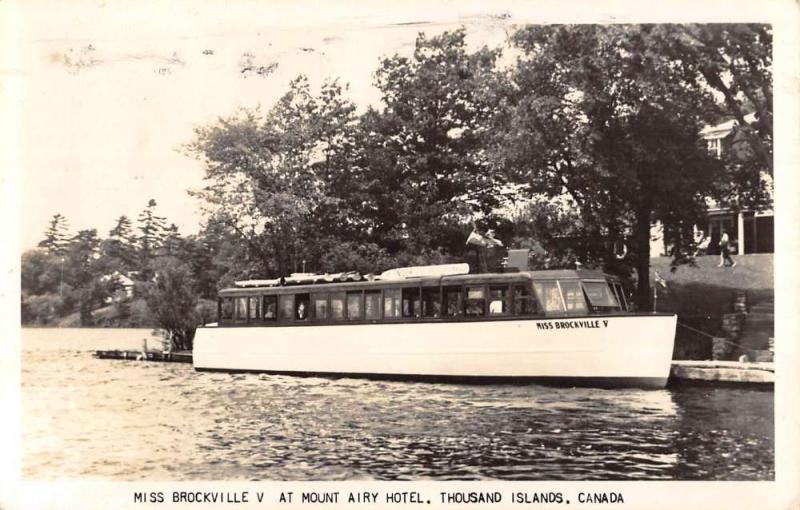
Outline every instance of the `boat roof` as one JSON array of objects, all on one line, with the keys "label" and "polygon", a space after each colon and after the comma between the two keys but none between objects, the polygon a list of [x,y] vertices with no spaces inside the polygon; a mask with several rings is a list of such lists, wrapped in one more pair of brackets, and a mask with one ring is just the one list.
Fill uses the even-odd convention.
[{"label": "boat roof", "polygon": [[526,271],[519,272],[464,274],[458,275],[412,277],[386,280],[378,279],[357,281],[269,286],[234,287],[219,290],[219,295],[223,297],[242,296],[265,293],[274,294],[289,294],[323,292],[333,290],[337,291],[360,290],[373,288],[434,286],[445,285],[460,285],[490,283],[506,283],[535,280],[572,279],[616,279],[616,277],[606,274],[599,270],[578,269],[580,270],[560,269],[556,270]]}]

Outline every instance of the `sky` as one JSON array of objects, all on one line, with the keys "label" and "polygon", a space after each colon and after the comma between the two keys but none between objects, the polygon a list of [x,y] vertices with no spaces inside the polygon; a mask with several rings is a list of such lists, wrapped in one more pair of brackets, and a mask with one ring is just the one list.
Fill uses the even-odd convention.
[{"label": "sky", "polygon": [[[638,12],[623,7],[625,2],[586,3],[543,0],[535,2],[421,1],[370,2],[364,1],[312,2],[277,1],[130,1],[96,0],[0,2],[0,99],[6,128],[3,140],[11,149],[0,154],[4,168],[14,168],[19,202],[19,248],[23,250],[36,246],[54,213],[67,217],[71,232],[94,227],[103,238],[122,214],[135,220],[150,198],[157,200],[159,212],[186,234],[196,233],[201,220],[200,204],[186,192],[203,186],[203,163],[183,149],[193,138],[195,129],[236,113],[239,108],[267,110],[287,89],[292,78],[304,73],[317,88],[325,79],[336,78],[349,85],[349,96],[361,109],[380,100],[372,78],[382,56],[411,53],[418,32],[432,35],[464,26],[471,46],[503,46],[514,27],[526,23],[647,21],[668,15],[673,20],[718,21],[721,0],[682,10],[656,3],[640,6]],[[769,8],[740,9],[734,14],[753,21],[754,11],[767,17]],[[247,65],[264,72],[241,72]]]},{"label": "sky", "polygon": [[[18,12],[19,34],[15,66],[3,70],[23,84],[19,154],[22,216],[21,249],[36,246],[54,213],[65,215],[72,232],[93,227],[104,238],[121,214],[135,219],[152,197],[157,201],[160,214],[178,225],[183,234],[195,233],[201,220],[199,204],[186,190],[202,187],[203,163],[183,148],[193,139],[194,129],[235,113],[239,108],[268,110],[298,74],[307,74],[313,86],[335,77],[349,85],[348,95],[361,109],[380,100],[372,78],[381,56],[411,52],[418,31],[431,35],[462,26],[467,28],[471,45],[503,45],[512,22],[504,8],[425,9],[423,17],[415,10],[369,8],[367,3],[340,4],[349,7],[335,10],[317,8],[318,4],[281,2],[256,5],[245,2],[159,3],[157,8],[107,2],[70,2],[69,10],[36,3]],[[264,71],[241,71],[247,67]]]}]

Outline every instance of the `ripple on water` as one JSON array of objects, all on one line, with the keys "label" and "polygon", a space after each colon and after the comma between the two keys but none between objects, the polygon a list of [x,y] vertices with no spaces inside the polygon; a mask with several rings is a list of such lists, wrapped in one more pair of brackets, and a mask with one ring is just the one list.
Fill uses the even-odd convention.
[{"label": "ripple on water", "polygon": [[[731,388],[681,388],[661,391],[611,390],[503,385],[476,386],[240,374],[200,373],[185,365],[99,360],[90,357],[92,346],[80,349],[77,336],[68,338],[69,348],[59,349],[53,339],[23,339],[22,389],[23,401],[23,476],[31,478],[89,477],[125,480],[156,479],[366,479],[389,480],[440,479],[574,480],[675,479],[774,480],[773,393]],[[142,331],[127,330],[128,340],[132,349],[140,346]]]}]

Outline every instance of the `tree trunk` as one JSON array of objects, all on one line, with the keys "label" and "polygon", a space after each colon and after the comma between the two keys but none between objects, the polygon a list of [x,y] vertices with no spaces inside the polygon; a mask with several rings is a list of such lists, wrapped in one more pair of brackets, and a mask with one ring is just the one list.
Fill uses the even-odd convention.
[{"label": "tree trunk", "polygon": [[636,293],[636,301],[639,311],[651,311],[650,280],[649,282],[650,256],[650,240],[651,214],[649,209],[640,209],[637,213],[637,219],[633,233],[633,242],[635,247],[636,257],[635,266],[638,278]]}]

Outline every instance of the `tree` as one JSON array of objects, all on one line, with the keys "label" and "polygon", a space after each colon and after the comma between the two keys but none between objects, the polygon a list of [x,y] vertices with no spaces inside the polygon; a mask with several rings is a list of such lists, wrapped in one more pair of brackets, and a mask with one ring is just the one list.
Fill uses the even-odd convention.
[{"label": "tree", "polygon": [[[650,50],[667,55],[680,65],[683,72],[682,79],[691,86],[711,88],[722,100],[717,105],[715,120],[735,119],[734,132],[727,138],[728,146],[723,155],[726,166],[726,175],[719,182],[717,197],[723,204],[738,208],[771,206],[771,194],[768,189],[773,173],[773,98],[772,71],[772,31],[770,25],[760,24],[686,24],[682,25],[656,25],[651,30],[652,36],[648,42]],[[748,122],[747,115],[755,113],[755,121]]]},{"label": "tree", "polygon": [[262,119],[258,111],[248,111],[198,130],[196,140],[188,148],[205,161],[207,186],[194,194],[207,201],[209,217],[235,231],[246,249],[247,267],[243,267],[240,276],[246,277],[269,274],[281,275],[299,270],[304,260],[314,268],[330,243],[327,233],[346,230],[351,219],[342,202],[331,191],[332,187],[344,188],[351,134],[355,107],[342,97],[343,90],[336,82],[324,84],[320,97],[312,96],[308,82],[303,76],[291,82],[290,89]]},{"label": "tree", "polygon": [[68,223],[65,217],[59,213],[54,215],[50,222],[47,230],[44,239],[38,243],[38,246],[45,249],[48,253],[58,255],[63,254],[68,240],[67,232],[68,228]]},{"label": "tree", "polygon": [[92,325],[92,312],[103,305],[105,299],[111,295],[114,289],[115,282],[104,280],[105,267],[100,252],[101,241],[98,237],[96,229],[80,230],[71,240],[66,249],[64,267],[64,278],[71,287],[70,294],[77,304],[82,325]]},{"label": "tree", "polygon": [[495,114],[502,100],[505,83],[495,67],[501,51],[484,47],[474,52],[468,51],[465,31],[461,29],[430,38],[420,33],[411,58],[397,55],[383,60],[376,74],[376,83],[382,94],[383,110],[365,115],[366,133],[375,133],[366,139],[365,167],[369,173],[367,182],[374,182],[370,189],[378,223],[374,227],[393,243],[387,245],[392,252],[404,248],[416,251],[443,249],[456,252],[463,250],[464,226],[474,218],[490,217],[501,203],[502,174],[494,171],[487,150]]},{"label": "tree", "polygon": [[108,238],[102,242],[102,251],[104,256],[109,259],[109,264],[113,269],[123,273],[133,270],[136,266],[136,240],[132,228],[132,222],[127,216],[123,215],[117,219],[114,227],[109,232]]},{"label": "tree", "polygon": [[138,218],[138,224],[139,235],[137,240],[139,255],[139,262],[142,269],[140,277],[147,278],[147,269],[152,259],[155,257],[156,251],[159,248],[164,235],[165,225],[165,218],[157,215],[156,212],[157,203],[154,199],[150,199],[146,207],[140,214]]},{"label": "tree", "polygon": [[149,281],[140,283],[139,293],[143,296],[148,308],[153,314],[157,326],[163,329],[167,339],[171,344],[172,348],[182,350],[190,350],[197,322],[195,310],[198,300],[193,288],[193,283],[190,267],[174,257],[159,257],[152,261],[150,270],[154,275],[153,281]]},{"label": "tree", "polygon": [[503,132],[497,140],[495,156],[511,178],[531,192],[557,197],[566,194],[580,212],[584,245],[580,258],[589,263],[611,263],[614,259],[614,247],[621,238],[628,242],[630,260],[638,275],[637,300],[642,309],[649,307],[649,287],[650,227],[659,220],[665,227],[665,241],[670,245],[675,262],[684,261],[693,244],[693,226],[705,216],[705,201],[721,171],[720,163],[709,156],[698,136],[705,117],[714,106],[713,98],[707,91],[688,85],[683,78],[684,69],[668,56],[650,51],[653,26],[624,25],[584,26],[531,26],[514,33],[513,42],[523,53],[512,73],[515,86]]}]

